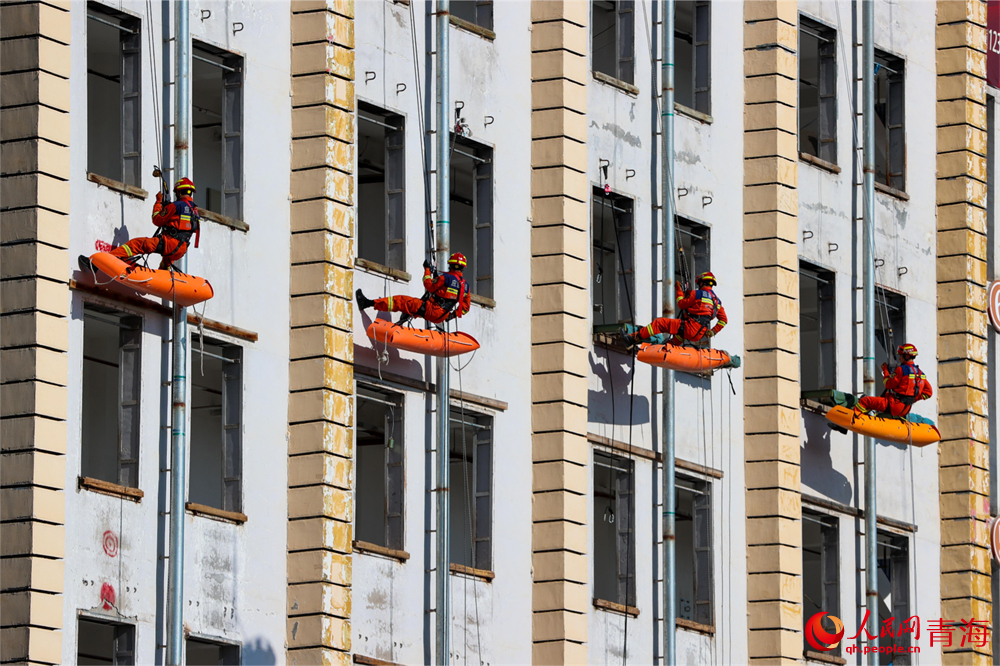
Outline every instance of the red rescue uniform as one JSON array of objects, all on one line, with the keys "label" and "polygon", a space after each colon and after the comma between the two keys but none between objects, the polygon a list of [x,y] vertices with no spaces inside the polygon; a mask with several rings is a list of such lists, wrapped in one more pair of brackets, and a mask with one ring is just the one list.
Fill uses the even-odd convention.
[{"label": "red rescue uniform", "polygon": [[[705,286],[691,291],[686,297],[678,284],[676,292],[677,307],[681,314],[680,319],[668,318],[656,318],[649,325],[638,330],[636,336],[641,340],[647,340],[655,334],[668,334],[675,336],[669,342],[676,344],[681,339],[697,343],[710,331],[714,337],[728,322],[727,316],[721,302],[710,287]],[[717,320],[715,326],[710,328],[712,318]]]},{"label": "red rescue uniform", "polygon": [[909,412],[914,402],[930,398],[934,394],[930,383],[918,366],[911,361],[901,364],[891,373],[884,372],[886,391],[880,396],[867,396],[860,398],[858,404],[861,411],[871,411],[890,414],[896,417],[905,417]]},{"label": "red rescue uniform", "polygon": [[414,318],[421,317],[432,323],[440,323],[453,318],[461,317],[468,313],[471,307],[471,299],[461,270],[453,270],[435,277],[429,268],[425,268],[423,279],[426,295],[422,298],[407,296],[391,296],[374,300],[374,307],[377,311],[402,312]]},{"label": "red rescue uniform", "polygon": [[183,256],[187,251],[191,235],[196,235],[195,247],[197,247],[200,236],[200,219],[192,198],[183,194],[174,202],[163,206],[158,198],[153,210],[152,221],[160,230],[155,237],[137,237],[112,250],[109,254],[126,260],[141,255],[156,253],[163,256],[159,268],[164,269]]}]

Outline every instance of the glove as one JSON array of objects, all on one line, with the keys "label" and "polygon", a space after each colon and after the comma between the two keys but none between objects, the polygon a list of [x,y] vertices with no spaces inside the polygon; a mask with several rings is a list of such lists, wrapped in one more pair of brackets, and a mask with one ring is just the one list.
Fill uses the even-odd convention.
[{"label": "glove", "polygon": [[713,338],[716,334],[716,333],[713,329],[709,329],[706,333],[706,337],[711,338]]},{"label": "glove", "polygon": [[887,363],[883,363],[881,367],[883,378],[887,378],[891,374]]},{"label": "glove", "polygon": [[161,192],[157,192],[155,198],[157,204],[162,203],[163,199],[163,193]]},{"label": "glove", "polygon": [[428,269],[432,269],[433,267],[432,263],[428,260],[424,260],[423,265],[422,263],[423,268]]}]

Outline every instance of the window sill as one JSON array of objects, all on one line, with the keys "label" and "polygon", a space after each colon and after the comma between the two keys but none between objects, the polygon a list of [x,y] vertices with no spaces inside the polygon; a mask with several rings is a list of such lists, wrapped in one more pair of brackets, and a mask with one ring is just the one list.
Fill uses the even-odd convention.
[{"label": "window sill", "polygon": [[482,296],[473,293],[469,293],[471,302],[491,309],[496,307],[496,301],[490,298]]},{"label": "window sill", "polygon": [[681,618],[676,618],[676,627],[707,635],[714,636],[715,632],[715,628],[713,625],[709,625]]},{"label": "window sill", "polygon": [[114,191],[136,199],[145,200],[148,196],[148,192],[141,188],[134,186],[87,171],[87,179],[90,181]]},{"label": "window sill", "polygon": [[198,208],[199,216],[204,219],[214,222],[218,224],[232,228],[239,231],[248,232],[250,227],[245,221],[223,215],[209,210]]},{"label": "window sill", "polygon": [[454,26],[467,31],[491,41],[495,40],[496,36],[495,32],[486,28],[457,17],[453,15],[449,15],[450,24]]},{"label": "window sill", "polygon": [[815,400],[804,398],[800,398],[800,406],[803,410],[815,413],[824,416],[830,409],[830,407]]},{"label": "window sill", "polygon": [[495,577],[495,573],[489,570],[477,569],[463,565],[452,563],[450,565],[450,572],[453,574],[465,575],[480,579],[486,582],[492,582]]},{"label": "window sill", "polygon": [[800,152],[799,155],[800,160],[825,171],[836,174],[840,174],[842,169],[837,165],[807,153]]},{"label": "window sill", "polygon": [[[353,663],[358,664],[362,664],[366,666],[401,666],[396,663],[365,656],[354,653],[353,658]],[[395,0],[393,1],[403,2],[403,0]]]},{"label": "window sill", "polygon": [[78,479],[78,488],[98,493],[120,498],[127,499],[134,502],[140,503],[145,494],[140,489],[123,486],[119,484],[105,481],[89,477],[80,476]]},{"label": "window sill", "polygon": [[369,272],[375,273],[392,278],[399,281],[408,282],[413,278],[408,272],[386,266],[373,261],[358,257],[354,263],[356,267]]},{"label": "window sill", "polygon": [[248,519],[245,514],[238,512],[227,511],[191,502],[187,502],[185,506],[188,513],[234,524],[244,524]]},{"label": "window sill", "polygon": [[593,71],[592,74],[594,79],[599,82],[609,85],[625,92],[633,96],[638,96],[640,91],[638,87],[616,78],[603,72]]},{"label": "window sill", "polygon": [[356,540],[352,542],[352,547],[357,551],[362,553],[380,556],[396,560],[400,562],[404,562],[410,558],[410,554],[403,550],[392,549],[367,542]]},{"label": "window sill", "polygon": [[603,599],[593,598],[593,606],[599,609],[606,611],[623,615],[627,615],[631,617],[638,617],[640,612],[638,608],[604,600]]},{"label": "window sill", "polygon": [[714,124],[714,118],[710,115],[696,110],[681,104],[675,102],[675,112],[705,124]]},{"label": "window sill", "polygon": [[802,654],[806,660],[815,661],[843,666],[847,663],[846,659],[832,655],[815,651],[807,650]]},{"label": "window sill", "polygon": [[620,338],[617,334],[607,333],[592,333],[592,342],[596,348],[608,348],[613,351],[627,355],[631,355],[631,350],[623,345]]},{"label": "window sill", "polygon": [[876,190],[882,193],[887,194],[903,201],[909,201],[910,199],[909,195],[905,192],[876,181],[874,185]]}]

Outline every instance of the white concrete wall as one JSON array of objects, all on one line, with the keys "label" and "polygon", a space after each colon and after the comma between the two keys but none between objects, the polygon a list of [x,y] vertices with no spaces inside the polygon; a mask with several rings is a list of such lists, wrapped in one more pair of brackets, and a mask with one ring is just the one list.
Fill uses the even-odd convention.
[{"label": "white concrete wall", "polygon": [[[472,140],[494,148],[494,308],[474,304],[457,328],[473,335],[483,345],[474,355],[454,358],[451,388],[509,403],[509,410],[494,412],[493,491],[493,583],[452,575],[452,663],[510,663],[531,662],[531,520],[530,333],[530,166],[530,2],[506,2],[495,6],[495,42],[454,26],[450,30],[452,99],[466,102],[462,114],[472,130]],[[353,652],[402,663],[423,663],[432,658],[434,632],[433,587],[434,525],[435,414],[429,411],[435,403],[418,394],[408,394],[406,405],[406,507],[404,548],[411,558],[403,564],[360,553],[354,556]],[[364,0],[356,3],[356,98],[402,115],[406,124],[406,270],[413,276],[408,283],[357,269],[354,284],[372,298],[392,294],[421,295],[427,218],[421,152],[422,132],[434,129],[434,69],[427,67],[426,50],[433,50],[433,32],[427,34],[427,12],[432,5],[414,1],[410,5]],[[418,355],[391,349],[383,371],[434,382],[433,363]],[[365,332],[373,313],[355,314],[355,363],[377,367],[376,354]],[[413,53],[418,53],[419,85],[414,72]],[[430,173],[432,203],[436,186]],[[495,122],[485,126],[486,116],[493,116]],[[397,95],[397,84],[407,87]]]},{"label": "white concrete wall", "polygon": [[[206,306],[206,317],[258,333],[258,342],[248,342],[208,332],[209,336],[243,346],[243,511],[249,518],[243,526],[186,515],[184,625],[193,633],[242,643],[244,663],[279,663],[284,657],[288,340],[290,79],[289,10],[282,3],[192,2],[191,9],[192,37],[244,55],[244,216],[251,229],[245,234],[203,219],[200,249],[189,250],[189,272],[209,278],[217,294]],[[77,610],[93,610],[113,620],[116,613],[99,609],[102,583],[114,586],[122,621],[137,624],[136,663],[162,662],[162,632],[165,579],[165,522],[157,520],[168,498],[169,450],[170,372],[169,319],[144,311],[143,363],[139,486],[145,495],[139,504],[76,489],[80,468],[83,296],[73,291],[70,327],[69,440],[67,465],[67,518],[63,656],[67,664],[76,660]],[[156,113],[164,120],[161,106],[154,109],[151,64],[159,102],[173,89],[161,87],[163,15],[173,16],[173,8],[155,3],[151,23],[142,2],[125,0],[112,6],[142,18],[142,187],[151,193],[145,201],[124,196],[86,180],[88,119],[86,63],[86,4],[73,4],[72,144],[70,269],[75,280],[90,281],[76,268],[76,255],[94,253],[96,240],[118,243],[154,232],[149,215],[159,183],[151,175],[153,163],[170,164],[173,153],[158,157]],[[120,547],[114,559],[104,553],[105,532],[112,532]],[[150,27],[156,53],[148,51]],[[243,30],[233,34],[234,22],[242,22]],[[212,14],[202,22],[202,9]]]}]

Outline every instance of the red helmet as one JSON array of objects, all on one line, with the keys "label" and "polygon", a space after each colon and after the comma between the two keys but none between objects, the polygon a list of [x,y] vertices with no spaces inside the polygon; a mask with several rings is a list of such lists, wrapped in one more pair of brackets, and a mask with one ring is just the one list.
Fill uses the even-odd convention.
[{"label": "red helmet", "polygon": [[712,286],[716,286],[717,281],[713,273],[709,272],[705,272],[697,277],[697,282],[699,285],[703,283],[708,283]]},{"label": "red helmet", "polygon": [[189,191],[192,193],[196,191],[193,181],[186,177],[184,177],[177,181],[174,187],[175,193],[179,193],[185,191]]},{"label": "red helmet", "polygon": [[448,261],[449,267],[456,266],[461,269],[464,269],[467,265],[467,260],[464,254],[457,252],[450,256]]},{"label": "red helmet", "polygon": [[902,357],[905,356],[912,358],[914,358],[918,355],[918,351],[916,347],[911,344],[907,343],[898,347],[896,351],[897,355]]}]

